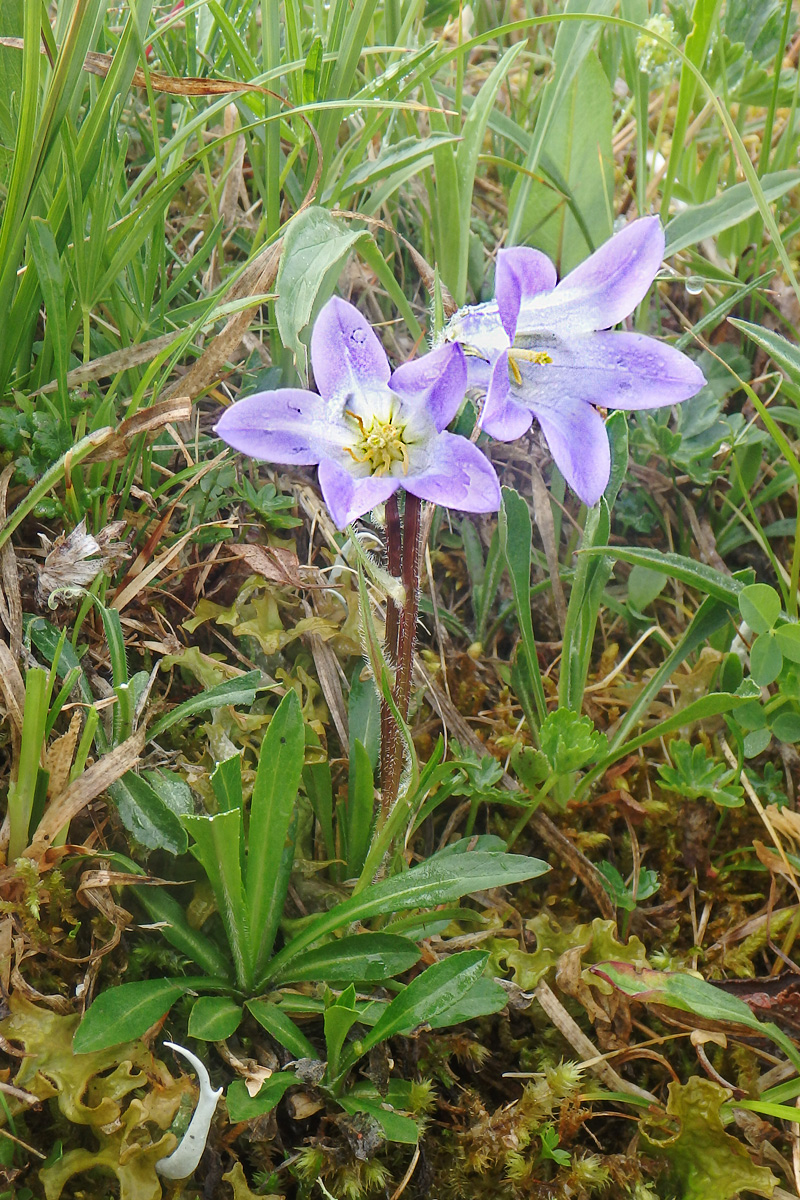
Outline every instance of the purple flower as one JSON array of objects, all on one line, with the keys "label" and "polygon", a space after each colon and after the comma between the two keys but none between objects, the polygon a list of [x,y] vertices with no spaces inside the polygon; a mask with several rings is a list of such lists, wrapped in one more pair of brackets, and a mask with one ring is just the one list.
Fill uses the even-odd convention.
[{"label": "purple flower", "polygon": [[555,268],[545,254],[530,248],[501,249],[497,258],[495,300],[457,311],[445,331],[445,341],[462,343],[468,355],[469,385],[487,394],[480,426],[502,442],[520,438],[536,416],[556,464],[571,487],[588,506],[597,503],[607,486],[610,470],[610,449],[603,420],[594,406],[634,410],[672,405],[694,396],[706,382],[701,371],[687,356],[653,338],[637,333],[608,331],[631,313],[645,296],[662,262],[666,240],[658,217],[635,219],[557,284]]},{"label": "purple flower", "polygon": [[501,498],[497,475],[481,451],[467,439],[444,431],[460,407],[468,384],[465,357],[459,344],[446,345],[391,372],[385,352],[369,324],[352,305],[334,296],[321,310],[311,336],[311,360],[319,393],[289,388],[255,394],[237,402],[225,412],[215,430],[233,448],[259,459],[282,464],[318,464],[321,491],[334,521],[340,529],[387,499],[401,487],[423,500],[470,512],[492,512],[500,508]]}]

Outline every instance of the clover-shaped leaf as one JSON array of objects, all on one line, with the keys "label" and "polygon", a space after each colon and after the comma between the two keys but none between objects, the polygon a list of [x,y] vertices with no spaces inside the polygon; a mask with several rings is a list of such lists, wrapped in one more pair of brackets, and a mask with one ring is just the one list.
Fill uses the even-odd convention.
[{"label": "clover-shaped leaf", "polygon": [[774,630],[774,637],[784,658],[794,663],[800,663],[800,624],[784,624]]},{"label": "clover-shaped leaf", "polygon": [[732,782],[736,773],[710,758],[702,744],[698,744],[692,748],[687,741],[674,741],[669,748],[674,766],[661,766],[658,771],[660,784],[665,790],[678,793],[685,799],[693,800],[703,798],[710,799],[721,807],[738,807],[744,804],[743,789],[737,784]]},{"label": "clover-shaped leaf", "polygon": [[768,686],[779,676],[782,666],[783,658],[780,646],[775,635],[772,631],[766,631],[755,638],[750,650],[750,662],[751,676],[759,686]]},{"label": "clover-shaped leaf", "polygon": [[559,708],[547,716],[540,729],[540,747],[554,774],[563,775],[582,768],[596,761],[607,750],[607,738],[595,729],[589,716],[582,716],[570,710]]},{"label": "clover-shaped leaf", "polygon": [[752,631],[757,634],[765,634],[773,628],[781,613],[781,598],[777,591],[768,585],[759,583],[745,586],[739,594],[739,608],[742,616]]}]

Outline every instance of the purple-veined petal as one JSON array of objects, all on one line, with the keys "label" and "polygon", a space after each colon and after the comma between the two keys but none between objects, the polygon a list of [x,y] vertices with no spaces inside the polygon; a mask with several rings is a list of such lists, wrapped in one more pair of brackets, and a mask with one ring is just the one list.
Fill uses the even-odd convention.
[{"label": "purple-veined petal", "polygon": [[278,389],[242,398],[226,410],[215,427],[215,432],[233,448],[252,457],[275,463],[304,465],[317,463],[337,446],[342,444],[335,427],[329,422],[324,401],[315,393],[298,389]]},{"label": "purple-veined petal", "polygon": [[493,369],[480,422],[482,430],[497,440],[508,442],[513,441],[522,436],[529,428],[532,422],[531,409],[519,403],[512,397],[508,371],[508,353],[504,352],[497,360]]},{"label": "purple-veined petal", "polygon": [[659,407],[681,402],[696,394],[705,383],[703,373],[692,360],[674,348],[645,335],[625,332],[602,332],[582,335],[568,339],[548,339],[546,351],[552,362],[540,364],[526,361],[524,348],[514,351],[523,382],[517,393],[522,402],[570,396],[598,406],[631,410]]},{"label": "purple-veined petal", "polygon": [[584,401],[565,396],[552,404],[535,404],[532,414],[537,418],[555,462],[568,484],[585,504],[592,506],[599,501],[608,483],[610,472],[610,448],[604,422],[595,409]]},{"label": "purple-veined petal", "polygon": [[641,334],[621,332],[604,332],[591,336],[591,369],[604,372],[608,370],[614,380],[613,399],[609,389],[608,399],[594,401],[606,407],[633,410],[665,406],[681,402],[694,396],[706,383],[703,373],[693,360],[673,347]]},{"label": "purple-veined petal", "polygon": [[550,291],[556,286],[557,278],[555,266],[543,252],[527,247],[508,248],[498,251],[495,280],[495,297],[501,321],[509,340],[513,343],[521,305],[527,300],[542,292]]},{"label": "purple-veined petal", "polygon": [[311,338],[311,358],[316,385],[320,393],[326,400],[335,399],[343,401],[350,395],[359,395],[370,389],[384,388],[390,377],[390,368],[385,352],[371,326],[355,307],[338,297],[333,297],[322,309],[314,325]]},{"label": "purple-veined petal", "polygon": [[367,476],[356,479],[343,467],[333,460],[326,458],[321,461],[319,468],[319,482],[324,500],[337,527],[343,529],[349,524],[376,506],[385,502],[401,485],[401,480],[390,476]]},{"label": "purple-veined petal", "polygon": [[436,437],[429,448],[429,458],[425,469],[418,474],[410,475],[402,481],[402,486],[414,495],[442,506],[468,512],[480,513],[497,511],[501,504],[501,495],[496,473],[486,457],[474,444],[461,436],[443,432]]},{"label": "purple-veined petal", "polygon": [[467,389],[467,365],[463,351],[458,343],[450,343],[398,368],[391,377],[388,387],[406,401],[411,412],[423,410],[439,432],[446,428],[461,407]]},{"label": "purple-veined petal", "polygon": [[536,296],[522,304],[517,324],[517,335],[544,329],[566,336],[610,328],[630,314],[645,296],[662,262],[665,244],[663,228],[658,217],[645,217],[634,221],[609,240],[561,281],[552,292]]}]

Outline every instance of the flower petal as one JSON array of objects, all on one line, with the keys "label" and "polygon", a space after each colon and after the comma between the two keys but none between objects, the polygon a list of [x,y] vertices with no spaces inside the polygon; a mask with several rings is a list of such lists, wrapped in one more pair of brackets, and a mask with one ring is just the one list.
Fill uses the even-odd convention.
[{"label": "flower petal", "polygon": [[603,420],[593,407],[585,402],[568,397],[561,397],[558,404],[535,404],[533,412],[539,422],[555,462],[568,484],[585,504],[592,506],[598,502],[608,483],[610,472],[610,448]]},{"label": "flower petal", "polygon": [[[631,410],[659,407],[681,402],[696,394],[706,384],[702,372],[692,360],[674,348],[642,334],[622,332],[589,333],[569,340],[549,339],[546,352],[551,362],[542,364],[525,361],[521,356],[515,359],[524,383],[517,393],[526,400],[557,398],[565,395],[604,407]],[[515,351],[520,356],[525,353],[524,349]]]},{"label": "flower petal", "polygon": [[494,366],[480,423],[482,430],[497,440],[508,442],[513,441],[522,436],[530,427],[532,420],[530,406],[516,402],[511,393],[508,371],[508,353],[504,352],[497,360]]},{"label": "flower petal", "polygon": [[327,400],[335,399],[343,402],[347,396],[362,394],[367,389],[385,387],[390,375],[390,368],[385,352],[371,326],[355,307],[338,297],[333,297],[322,309],[314,325],[311,338],[311,358],[316,385],[321,395]]},{"label": "flower petal", "polygon": [[406,490],[419,498],[462,511],[480,513],[498,511],[501,504],[501,493],[496,473],[486,457],[474,444],[461,436],[443,432],[438,435],[430,447],[430,455],[425,470],[401,481]]},{"label": "flower petal", "polygon": [[446,428],[461,407],[467,389],[467,366],[465,356],[459,344],[451,343],[431,352],[416,360],[400,366],[393,374],[389,382],[390,389],[407,401],[412,411],[424,410],[438,432]]},{"label": "flower petal", "polygon": [[343,443],[336,435],[336,427],[329,422],[324,401],[315,393],[298,389],[279,389],[252,395],[238,401],[225,411],[215,427],[215,432],[236,450],[262,460],[285,464],[314,464]]},{"label": "flower petal", "polygon": [[400,487],[400,481],[390,476],[370,476],[355,478],[342,466],[327,457],[321,461],[319,468],[319,481],[324,500],[337,527],[343,529],[356,519],[388,499]]},{"label": "flower petal", "polygon": [[552,290],[556,286],[557,276],[555,266],[543,252],[527,247],[508,248],[498,251],[495,280],[495,296],[502,324],[509,339],[513,342],[521,305],[539,293]]},{"label": "flower petal", "polygon": [[510,341],[501,321],[497,302],[494,300],[477,305],[463,307],[455,313],[444,330],[443,336],[446,342],[457,342],[462,345],[470,361],[478,356],[488,362],[494,362],[498,354],[509,347]]},{"label": "flower petal", "polygon": [[561,281],[553,291],[523,302],[517,325],[517,334],[544,329],[568,336],[589,331],[608,329],[630,314],[645,296],[662,262],[665,245],[663,228],[658,217],[644,217],[632,222],[603,245]]}]

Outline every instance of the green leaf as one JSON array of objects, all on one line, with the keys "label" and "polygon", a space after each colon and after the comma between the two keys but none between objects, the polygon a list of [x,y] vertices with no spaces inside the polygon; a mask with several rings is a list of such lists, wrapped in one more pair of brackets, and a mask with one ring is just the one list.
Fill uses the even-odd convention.
[{"label": "green leaf", "polygon": [[733,1200],[743,1194],[772,1195],[777,1180],[768,1167],[755,1164],[745,1144],[725,1130],[722,1108],[729,1100],[730,1092],[711,1080],[693,1077],[685,1084],[671,1082],[668,1088],[669,1097],[664,1117],[651,1110],[639,1121],[644,1150],[668,1162],[669,1193],[685,1200]]},{"label": "green leaf", "polygon": [[755,634],[764,634],[773,628],[781,613],[781,600],[777,591],[768,585],[756,583],[745,587],[740,592],[738,598],[739,609],[743,618]]},{"label": "green leaf", "polygon": [[530,583],[532,552],[532,524],[527,502],[511,488],[502,488],[503,502],[498,525],[501,548],[509,573],[520,632],[521,655],[517,657],[520,669],[524,671],[524,682],[535,703],[535,713],[529,714],[539,725],[548,714],[537,656],[530,601]]},{"label": "green leaf", "polygon": [[603,962],[590,967],[590,972],[607,980],[626,995],[647,1003],[661,1004],[707,1019],[737,1023],[762,1034],[767,1026],[756,1017],[745,1001],[693,975],[685,973],[660,971],[623,962]]},{"label": "green leaf", "polygon": [[789,376],[796,383],[800,383],[800,349],[795,345],[773,331],[740,319],[728,318],[730,324],[743,332],[769,355]]},{"label": "green leaf", "polygon": [[[520,221],[518,240],[525,244],[533,244],[557,262],[561,276],[573,269],[613,233],[611,219],[613,213],[612,90],[608,77],[595,52],[590,52],[573,80],[552,120],[541,160],[549,176],[558,186],[549,185],[540,179],[532,181]],[[512,191],[512,206],[523,184],[521,175]]]},{"label": "green leaf", "polygon": [[297,694],[291,688],[281,701],[270,723],[262,743],[250,807],[246,888],[253,963],[257,972],[263,966],[271,953],[285,900],[293,858],[294,835],[291,827],[303,766],[305,743],[304,723]]},{"label": "green leaf", "polygon": [[784,658],[794,663],[800,663],[800,625],[794,624],[785,624],[774,629],[774,637]]},{"label": "green leaf", "polygon": [[[327,1074],[330,1079],[335,1079],[339,1072],[341,1052],[347,1035],[352,1027],[360,1018],[360,1013],[355,1004],[355,991],[352,983],[340,996],[331,1003],[326,1002],[323,1021],[328,1062]],[[360,1050],[353,1046],[352,1054],[354,1059],[360,1056]]]},{"label": "green leaf", "polygon": [[323,61],[323,45],[321,37],[317,36],[313,40],[304,64],[302,74],[302,105],[312,104],[318,99]]},{"label": "green leaf", "polygon": [[565,13],[586,15],[585,19],[563,22],[558,27],[553,55],[555,70],[543,90],[533,134],[523,166],[524,170],[522,185],[513,194],[509,210],[507,245],[514,245],[523,240],[522,226],[528,194],[545,163],[545,148],[550,149],[550,130],[573,84],[596,40],[598,26],[587,15],[592,12],[608,13],[612,6],[612,0],[569,0],[561,10]]},{"label": "green leaf", "polygon": [[651,567],[637,566],[633,567],[628,578],[627,593],[629,606],[638,613],[643,613],[653,601],[663,590],[667,583],[667,578],[663,573],[654,571]]},{"label": "green leaf", "polygon": [[286,232],[276,283],[278,298],[275,303],[276,320],[283,344],[294,356],[299,374],[305,378],[307,371],[307,350],[299,335],[309,326],[315,308],[331,294],[347,256],[359,242],[369,236],[364,230],[350,230],[321,207],[313,205],[295,215]]},{"label": "green leaf", "polygon": [[276,1072],[262,1083],[260,1091],[251,1098],[243,1081],[237,1080],[229,1085],[226,1095],[226,1102],[229,1119],[235,1123],[249,1120],[267,1114],[275,1108],[287,1090],[298,1082],[294,1074],[286,1072]]},{"label": "green leaf", "polygon": [[387,1108],[378,1098],[371,1100],[352,1094],[339,1097],[337,1101],[344,1111],[352,1115],[362,1111],[371,1116],[381,1128],[387,1141],[407,1145],[416,1145],[419,1140],[420,1128],[414,1119]]},{"label": "green leaf", "polygon": [[319,914],[274,957],[258,985],[288,973],[286,964],[327,934],[354,921],[413,908],[431,908],[454,901],[467,894],[535,878],[549,870],[548,865],[540,860],[523,856],[495,852],[475,851],[467,853],[440,857],[435,855],[418,866],[372,885],[325,913]]},{"label": "green leaf", "polygon": [[630,546],[623,547],[604,545],[581,548],[581,553],[588,556],[607,555],[613,559],[647,567],[695,587],[703,593],[736,606],[739,596],[745,585],[735,578],[688,557],[658,550],[641,549]]},{"label": "green leaf", "polygon": [[540,750],[546,757],[553,773],[560,776],[571,773],[597,761],[608,750],[607,736],[595,730],[591,718],[564,708],[558,708],[548,714],[540,729]]},{"label": "green leaf", "polygon": [[783,660],[779,644],[770,632],[766,632],[759,635],[754,641],[750,650],[750,660],[751,676],[759,686],[764,687],[770,685],[777,677],[781,670]]},{"label": "green leaf", "polygon": [[129,770],[121,778],[110,785],[108,789],[125,828],[134,839],[149,849],[163,849],[176,856],[186,853],[188,845],[187,834],[175,812],[165,804],[155,789],[144,778]]},{"label": "green leaf", "polygon": [[252,981],[252,965],[247,908],[241,872],[242,838],[242,819],[240,811],[233,810],[211,816],[188,816],[181,819],[195,840],[191,852],[203,867],[215,897],[231,951],[237,982],[248,991]]},{"label": "green leaf", "polygon": [[[153,922],[158,922],[161,936],[185,955],[210,976],[227,977],[231,970],[230,957],[224,954],[217,944],[189,924],[184,907],[173,898],[163,886],[133,885],[133,892]],[[136,874],[136,865],[127,860],[127,869]]]},{"label": "green leaf", "polygon": [[[666,239],[665,260],[686,248],[736,225],[758,212],[758,204],[748,183],[743,182],[724,189],[707,202],[701,204],[688,206],[668,222],[665,231]],[[795,169],[770,173],[760,178],[765,200],[770,201],[778,199],[800,182],[800,171]],[[733,321],[737,327],[743,328],[748,323]]]},{"label": "green leaf", "polygon": [[198,986],[213,987],[213,980],[188,978],[149,980],[117,985],[101,992],[86,1013],[73,1038],[73,1052],[78,1053],[89,1053],[138,1038],[165,1016],[177,999]]},{"label": "green leaf", "polygon": [[276,1005],[263,999],[246,1000],[246,1006],[252,1015],[274,1039],[296,1058],[317,1058],[317,1052],[314,1046],[302,1032],[291,1018]]},{"label": "green leaf", "polygon": [[744,804],[743,788],[732,781],[738,773],[709,758],[703,744],[699,743],[692,748],[687,741],[672,741],[669,750],[674,766],[659,766],[658,771],[660,785],[666,790],[678,793],[682,798],[692,800],[706,798],[723,807],[738,807]]},{"label": "green leaf", "polygon": [[767,728],[758,728],[747,734],[743,740],[744,757],[748,759],[756,757],[766,750],[771,740],[771,731]]},{"label": "green leaf", "polygon": [[263,676],[261,672],[256,670],[224,682],[197,695],[177,706],[155,723],[148,731],[148,740],[156,740],[169,728],[200,712],[229,705],[252,705],[258,688],[262,685]]},{"label": "green leaf", "polygon": [[432,1029],[436,1029],[459,1024],[501,1011],[506,1005],[508,997],[504,988],[492,978],[481,977],[461,996],[453,1004],[434,1016],[430,1016],[426,1021]]},{"label": "green leaf", "polygon": [[457,953],[430,966],[393,999],[378,1022],[364,1038],[362,1044],[364,1052],[392,1036],[403,1033],[409,1033],[420,1024],[429,1023],[452,1008],[465,997],[482,974],[489,956],[480,950]]},{"label": "green leaf", "polygon": [[347,803],[347,871],[350,878],[357,877],[363,866],[369,846],[374,817],[375,795],[372,764],[367,751],[357,738],[351,748]]},{"label": "green leaf", "polygon": [[239,1026],[242,1018],[242,1007],[233,1000],[223,996],[205,996],[197,999],[192,1007],[188,1024],[188,1033],[199,1040],[212,1041],[223,1040],[233,1034]]},{"label": "green leaf", "polygon": [[407,970],[419,960],[421,952],[413,942],[400,935],[368,932],[345,937],[308,951],[299,959],[291,963],[282,974],[281,982],[323,982],[328,983],[379,982],[397,975]]},{"label": "green leaf", "polygon": [[800,741],[800,714],[792,712],[783,712],[771,721],[770,727],[774,736],[784,743],[793,744]]},{"label": "green leaf", "polygon": [[210,780],[220,811],[243,810],[243,802],[241,772],[241,757],[238,753],[217,764],[215,769],[211,775]]}]

